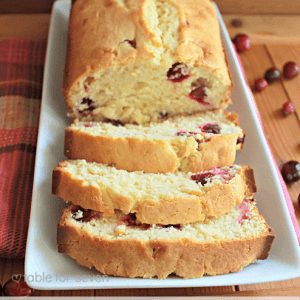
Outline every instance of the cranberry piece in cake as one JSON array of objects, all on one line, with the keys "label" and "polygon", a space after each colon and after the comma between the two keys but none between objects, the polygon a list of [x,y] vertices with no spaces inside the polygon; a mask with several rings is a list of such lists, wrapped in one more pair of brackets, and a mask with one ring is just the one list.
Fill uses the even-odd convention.
[{"label": "cranberry piece in cake", "polygon": [[186,65],[178,62],[178,63],[173,64],[172,67],[168,70],[167,75],[169,81],[176,83],[182,82],[184,80],[190,77],[190,76],[188,73],[188,69]]},{"label": "cranberry piece in cake", "polygon": [[198,87],[192,90],[189,95],[190,99],[194,100],[198,102],[203,105],[209,105],[209,104],[206,99],[207,96],[205,90],[204,91],[205,86],[198,86]]},{"label": "cranberry piece in cake", "polygon": [[206,184],[208,179],[214,175],[214,174],[209,171],[204,171],[206,172],[203,172],[191,175],[191,179],[195,181],[197,182],[195,183],[199,183],[199,182],[203,185],[205,185]]},{"label": "cranberry piece in cake", "polygon": [[245,139],[245,135],[242,137],[238,137],[237,140],[237,145],[240,144],[244,144]]},{"label": "cranberry piece in cake", "polygon": [[10,296],[27,297],[32,295],[34,291],[33,289],[28,286],[23,277],[19,278],[13,278],[8,280],[5,284],[3,288],[3,292],[5,296]]},{"label": "cranberry piece in cake", "polygon": [[136,40],[135,39],[133,40],[125,40],[125,42],[128,42],[135,50],[136,48]]},{"label": "cranberry piece in cake", "polygon": [[137,224],[137,219],[135,214],[134,213],[130,213],[124,217],[120,220],[122,224],[123,223],[125,224],[123,225],[134,227],[139,226],[140,228],[145,230],[149,228],[150,226],[149,224],[145,224],[141,223]]},{"label": "cranberry piece in cake", "polygon": [[97,212],[94,211],[90,209],[83,209],[81,206],[75,205],[71,209],[72,218],[76,220],[77,221],[85,222],[89,222],[92,220],[97,218]]},{"label": "cranberry piece in cake", "polygon": [[221,130],[218,124],[219,123],[207,123],[205,124],[204,124],[198,127],[202,132],[208,133],[219,134]]},{"label": "cranberry piece in cake", "polygon": [[83,98],[80,105],[85,104],[87,104],[87,108],[82,109],[84,110],[79,110],[79,113],[83,116],[88,116],[96,107],[94,105],[94,101],[88,98]]}]

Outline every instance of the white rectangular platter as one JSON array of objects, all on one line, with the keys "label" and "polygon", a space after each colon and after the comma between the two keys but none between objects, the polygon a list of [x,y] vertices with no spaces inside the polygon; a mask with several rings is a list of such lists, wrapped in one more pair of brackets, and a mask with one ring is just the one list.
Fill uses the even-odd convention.
[{"label": "white rectangular platter", "polygon": [[134,279],[110,277],[101,277],[95,269],[90,270],[77,264],[76,261],[66,255],[58,253],[56,242],[57,225],[64,205],[62,200],[55,196],[51,195],[52,170],[63,160],[64,130],[71,120],[66,117],[67,112],[61,90],[62,85],[68,29],[68,22],[70,6],[70,1],[60,0],[55,3],[53,7],[46,60],[36,160],[31,213],[25,263],[25,277],[28,284],[35,289],[84,289],[151,288],[220,286],[261,283],[295,278],[300,276],[300,266],[299,245],[291,221],[277,174],[257,117],[236,59],[227,31],[217,8],[223,42],[227,56],[234,84],[234,88],[232,96],[233,104],[230,108],[239,115],[241,126],[247,135],[244,150],[238,152],[236,163],[251,165],[255,172],[258,189],[256,196],[258,208],[276,232],[276,238],[269,257],[266,261],[259,261],[254,263],[237,273],[217,276],[206,276],[202,278],[185,280],[174,276],[169,277],[165,280],[151,279]]}]

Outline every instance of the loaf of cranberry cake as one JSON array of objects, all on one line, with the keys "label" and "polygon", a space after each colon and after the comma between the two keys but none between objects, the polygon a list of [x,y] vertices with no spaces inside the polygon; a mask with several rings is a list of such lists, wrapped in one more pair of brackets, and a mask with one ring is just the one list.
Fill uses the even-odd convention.
[{"label": "loaf of cranberry cake", "polygon": [[199,113],[189,116],[181,116],[171,117],[162,122],[142,125],[124,124],[115,121],[107,122],[80,122],[69,126],[65,131],[65,156],[71,159],[84,159],[91,162],[96,162],[114,166],[118,169],[123,169],[129,171],[142,171],[150,173],[162,173],[169,172],[173,173],[178,170],[189,172],[198,172],[211,169],[215,166],[220,167],[229,166],[234,163],[237,149],[242,149],[244,140],[244,133],[238,125],[237,115],[233,113],[229,114],[222,111]]},{"label": "loaf of cranberry cake", "polygon": [[63,211],[58,227],[58,252],[67,254],[76,260],[79,264],[90,268],[94,267],[104,274],[131,278],[136,277],[151,278],[156,276],[160,279],[164,279],[172,273],[184,278],[196,278],[205,275],[216,275],[239,271],[257,259],[262,260],[267,259],[275,236],[273,230],[259,213],[252,199],[245,199],[241,204],[236,206],[229,212],[218,217],[208,217],[205,221],[186,224],[163,225],[161,224],[149,225],[138,222],[133,214],[126,215],[118,211],[111,217],[103,217],[102,213],[90,210],[86,210],[78,206],[72,205]]},{"label": "loaf of cranberry cake", "polygon": [[169,173],[161,174],[138,172],[129,172],[97,163],[89,163],[84,160],[71,160],[60,163],[53,171],[52,193],[62,198],[67,202],[71,202],[84,208],[104,212],[105,216],[114,214],[114,210],[118,209],[125,213],[135,213],[137,219],[143,223],[152,224],[162,224],[187,223],[205,219],[205,215],[212,216],[218,216],[232,209],[236,204],[240,204],[246,196],[252,195],[256,190],[255,181],[253,171],[250,167],[235,165],[198,173],[178,172],[174,174]]},{"label": "loaf of cranberry cake", "polygon": [[226,107],[231,102],[230,97],[232,85],[220,36],[218,20],[211,0],[77,0],[72,6],[69,24],[69,32],[63,90],[70,118],[85,121],[102,121],[106,119],[118,120],[124,123],[143,124],[180,113],[186,114]]}]

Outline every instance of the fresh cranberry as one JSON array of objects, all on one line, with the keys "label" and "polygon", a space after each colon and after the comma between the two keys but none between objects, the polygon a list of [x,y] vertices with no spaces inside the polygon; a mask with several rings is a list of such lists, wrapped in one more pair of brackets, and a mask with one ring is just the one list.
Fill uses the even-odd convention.
[{"label": "fresh cranberry", "polygon": [[115,126],[123,126],[125,125],[121,122],[117,120],[113,119],[107,119],[107,118],[102,122],[110,123]]},{"label": "fresh cranberry", "polygon": [[23,277],[16,279],[9,279],[5,284],[3,288],[3,292],[5,296],[19,296],[19,297],[23,296],[27,297],[32,295],[34,290],[27,285]]},{"label": "fresh cranberry", "polygon": [[256,90],[258,91],[262,91],[267,88],[268,84],[268,82],[263,78],[258,79],[256,80],[254,85]]},{"label": "fresh cranberry", "polygon": [[[87,222],[88,222],[96,218],[97,218],[97,213],[90,209],[84,209],[81,207],[77,205],[75,206],[73,206],[71,210],[72,216],[72,218],[76,220],[76,221]],[[81,211],[82,213],[82,217],[78,218],[76,217],[76,213],[78,212]]]},{"label": "fresh cranberry", "polygon": [[287,101],[283,106],[281,111],[282,111],[283,116],[287,116],[293,113],[294,113],[295,108],[293,103],[289,101]]},{"label": "fresh cranberry", "polygon": [[233,19],[231,22],[232,26],[237,27],[241,27],[243,24],[242,20],[238,19]]},{"label": "fresh cranberry", "polygon": [[208,179],[214,175],[209,171],[204,171],[206,172],[203,172],[196,174],[191,175],[191,179],[195,181],[197,182],[195,183],[199,183],[199,182],[203,185],[205,185],[206,184]]},{"label": "fresh cranberry", "polygon": [[205,86],[198,86],[198,87],[194,89],[190,92],[189,97],[193,100],[195,100],[203,105],[207,105],[210,104],[206,102],[205,99],[207,96],[205,90],[204,91]]},{"label": "fresh cranberry", "polygon": [[296,161],[287,161],[283,166],[281,172],[284,179],[287,183],[290,183],[298,181],[300,178],[300,164]]},{"label": "fresh cranberry", "polygon": [[188,74],[182,74],[187,72],[187,66],[181,63],[178,62],[172,65],[172,67],[168,70],[167,74],[168,80],[172,82],[177,83],[181,82],[190,77],[190,75]]},{"label": "fresh cranberry", "polygon": [[202,132],[208,133],[219,134],[221,130],[218,124],[219,123],[209,123],[205,124],[201,126],[198,127],[200,128]]},{"label": "fresh cranberry", "polygon": [[275,68],[271,68],[267,70],[265,74],[265,79],[266,79],[268,83],[272,83],[279,79],[280,79],[281,75],[281,74],[279,70]]},{"label": "fresh cranberry", "polygon": [[236,145],[237,143],[237,145],[240,144],[244,144],[245,139],[245,135],[242,137],[238,137]]},{"label": "fresh cranberry", "polygon": [[243,52],[247,51],[250,47],[251,46],[251,42],[250,37],[244,34],[238,34],[233,40],[234,43],[236,47],[237,52]]},{"label": "fresh cranberry", "polygon": [[286,78],[290,79],[296,77],[299,73],[299,68],[297,64],[293,62],[288,62],[284,65],[283,69],[283,73]]}]

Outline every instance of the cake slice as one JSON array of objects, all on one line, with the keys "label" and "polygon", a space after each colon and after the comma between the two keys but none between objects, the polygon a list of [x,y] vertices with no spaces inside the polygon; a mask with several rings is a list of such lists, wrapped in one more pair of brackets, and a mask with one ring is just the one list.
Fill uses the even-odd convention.
[{"label": "cake slice", "polygon": [[52,193],[62,198],[67,202],[71,202],[84,208],[104,212],[105,216],[114,214],[114,210],[118,209],[125,213],[135,213],[137,220],[143,223],[152,224],[167,224],[188,223],[204,219],[205,215],[218,216],[231,210],[236,204],[240,204],[245,196],[252,195],[256,190],[253,170],[248,166],[241,166],[235,165],[198,173],[177,172],[176,174],[157,174],[140,172],[129,172],[97,163],[89,163],[84,160],[71,160],[62,162],[53,171]]},{"label": "cake slice", "polygon": [[175,1],[155,0],[77,0],[72,6],[69,24],[69,32],[63,90],[70,117],[74,120],[99,121],[106,119],[114,119],[126,123],[142,124],[157,121],[166,115],[170,116],[180,113],[188,114],[220,108],[226,108],[230,102],[232,84],[221,39],[217,15],[210,0],[179,0]]},{"label": "cake slice", "polygon": [[84,209],[73,205],[63,211],[58,227],[58,252],[67,254],[76,260],[79,264],[90,268],[94,267],[104,274],[131,278],[136,277],[151,278],[156,276],[161,280],[173,273],[184,278],[196,278],[205,275],[216,275],[239,271],[257,259],[262,260],[268,257],[275,235],[272,229],[258,211],[252,199],[245,199],[241,205],[237,205],[229,212],[219,217],[209,217],[203,222],[197,222],[189,224],[181,224],[164,226],[159,224],[153,225],[140,224],[132,215],[125,215],[119,212],[110,217],[103,217],[102,213]]},{"label": "cake slice", "polygon": [[70,125],[65,131],[65,145],[64,154],[70,159],[84,159],[91,162],[96,162],[114,166],[118,169],[124,169],[128,171],[142,171],[152,173],[162,173],[169,172],[173,173],[177,170],[184,171],[197,172],[211,169],[215,166],[220,167],[229,166],[234,163],[237,149],[242,149],[244,140],[244,133],[238,125],[238,116],[234,113],[228,113],[220,110],[213,112],[200,113],[190,116],[180,116],[169,118],[163,122],[144,125],[137,125],[127,124],[123,126],[120,122],[113,121],[100,123],[82,122]]}]

